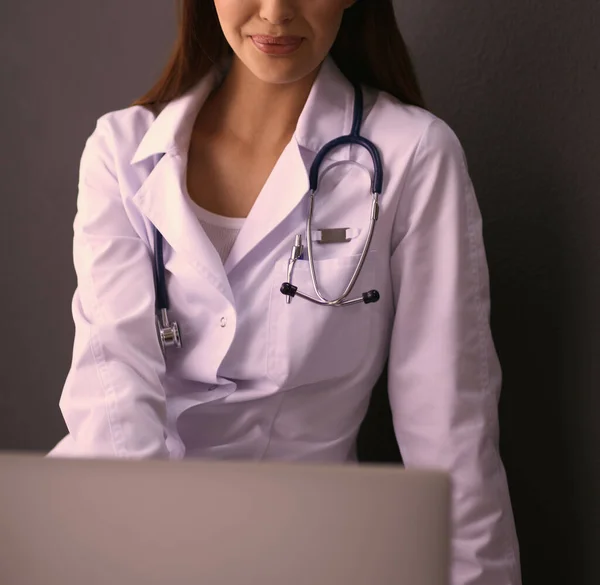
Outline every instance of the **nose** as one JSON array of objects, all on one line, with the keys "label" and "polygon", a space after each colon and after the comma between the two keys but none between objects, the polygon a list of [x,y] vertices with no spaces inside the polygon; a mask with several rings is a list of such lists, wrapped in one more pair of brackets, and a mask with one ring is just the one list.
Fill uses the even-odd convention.
[{"label": "nose", "polygon": [[261,1],[260,16],[262,20],[271,24],[278,25],[285,24],[293,20],[295,13],[293,2],[289,0],[265,0]]}]

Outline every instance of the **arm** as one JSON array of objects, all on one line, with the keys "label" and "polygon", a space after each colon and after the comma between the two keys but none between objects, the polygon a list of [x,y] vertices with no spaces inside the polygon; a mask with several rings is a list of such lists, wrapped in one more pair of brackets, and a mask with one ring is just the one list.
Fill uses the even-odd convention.
[{"label": "arm", "polygon": [[116,457],[137,458],[168,456],[165,440],[165,397],[161,382],[165,366],[155,330],[154,287],[151,252],[132,226],[122,200],[114,164],[115,148],[109,126],[101,119],[85,145],[80,166],[78,205],[74,226],[74,262],[78,284],[72,305],[75,328],[75,338],[72,363],[63,391],[60,406],[78,455],[86,457]]},{"label": "arm", "polygon": [[460,144],[452,131],[441,121],[433,120],[416,149],[397,212],[391,264],[396,310],[389,360],[389,391],[396,435],[406,466],[433,467],[450,471],[453,481],[453,556],[452,581],[454,585],[520,585],[519,554],[505,472],[499,455],[497,406],[501,385],[501,372],[489,326],[489,281],[482,232],[481,217]]}]

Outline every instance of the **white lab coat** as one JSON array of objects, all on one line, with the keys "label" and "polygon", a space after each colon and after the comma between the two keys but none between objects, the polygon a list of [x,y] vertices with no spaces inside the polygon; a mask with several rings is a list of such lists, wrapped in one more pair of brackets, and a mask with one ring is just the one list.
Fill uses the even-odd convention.
[{"label": "white lab coat", "polygon": [[[389,356],[389,391],[397,437],[406,465],[448,469],[454,479],[454,585],[519,585],[517,545],[505,474],[498,452],[497,404],[502,376],[489,328],[489,291],[481,218],[459,141],[446,124],[422,109],[405,106],[386,94],[365,89],[365,117],[361,133],[380,147],[385,173],[380,215],[370,253],[354,292],[376,289],[382,294],[379,303],[338,308],[319,307],[297,297],[288,305],[280,292],[295,234],[305,233],[309,165],[325,142],[351,131],[354,91],[330,58],[325,59],[295,131],[255,203],[224,266],[198,221],[186,191],[186,167],[191,128],[199,109],[218,79],[212,72],[184,96],[168,104],[156,119],[143,107],[132,107],[102,116],[86,144],[81,161],[77,217],[74,223],[74,260],[78,282],[72,305],[76,331],[72,365],[59,403],[70,432],[50,456],[276,459],[339,462],[353,459],[357,432],[367,409],[370,392]],[[370,179],[358,164],[329,165],[350,159],[372,169],[369,155],[363,149],[344,147],[331,153],[324,164],[316,203],[315,228],[351,227],[351,242],[315,246],[317,272],[325,292],[336,296],[348,282],[366,238],[370,207]],[[169,350],[165,361],[156,337],[152,261],[152,225],[163,233],[172,319],[179,321],[184,347]],[[313,292],[306,259],[296,264],[293,281],[302,291]]]}]

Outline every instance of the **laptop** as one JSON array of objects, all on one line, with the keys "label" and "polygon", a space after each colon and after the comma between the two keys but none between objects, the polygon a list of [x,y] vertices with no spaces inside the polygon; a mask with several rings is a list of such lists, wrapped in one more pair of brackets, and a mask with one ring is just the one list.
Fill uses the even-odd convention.
[{"label": "laptop", "polygon": [[179,461],[122,461],[50,459],[39,455],[0,455],[0,584],[14,585],[447,585],[449,581],[450,525],[450,480],[442,472],[405,470],[399,467],[286,463]]}]

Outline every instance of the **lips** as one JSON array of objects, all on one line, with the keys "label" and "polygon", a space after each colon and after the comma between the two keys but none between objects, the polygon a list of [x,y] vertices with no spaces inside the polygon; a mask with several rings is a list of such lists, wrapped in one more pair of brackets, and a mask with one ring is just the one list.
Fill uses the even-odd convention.
[{"label": "lips", "polygon": [[252,39],[256,42],[261,44],[270,45],[280,45],[284,46],[289,45],[297,45],[301,42],[302,38],[297,36],[279,36],[257,35],[252,35]]},{"label": "lips", "polygon": [[255,47],[263,53],[272,56],[287,56],[296,52],[302,44],[304,38],[295,36],[281,36],[259,35],[251,35],[251,39]]}]

